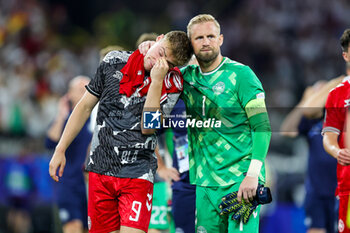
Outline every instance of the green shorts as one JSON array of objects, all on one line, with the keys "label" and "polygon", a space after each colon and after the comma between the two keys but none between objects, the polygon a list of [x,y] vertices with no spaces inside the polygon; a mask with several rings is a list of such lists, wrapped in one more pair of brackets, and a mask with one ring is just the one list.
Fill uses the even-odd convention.
[{"label": "green shorts", "polygon": [[197,186],[196,189],[196,233],[239,233],[243,232],[254,233],[259,233],[259,220],[260,207],[259,205],[250,217],[248,222],[244,225],[243,222],[237,222],[231,219],[232,214],[220,216],[219,214],[220,210],[218,206],[219,206],[222,197],[231,192],[237,191],[239,187],[239,184],[223,187],[205,187]]},{"label": "green shorts", "polygon": [[167,229],[169,228],[169,224],[167,214],[167,205],[168,199],[167,186],[166,182],[155,182],[154,185],[153,195],[152,208],[151,221],[150,219],[149,229],[158,229],[162,230]]}]

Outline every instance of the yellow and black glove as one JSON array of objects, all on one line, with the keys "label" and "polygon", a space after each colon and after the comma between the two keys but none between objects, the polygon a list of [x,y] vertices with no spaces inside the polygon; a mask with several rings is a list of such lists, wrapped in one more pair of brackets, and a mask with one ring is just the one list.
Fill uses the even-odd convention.
[{"label": "yellow and black glove", "polygon": [[252,201],[248,203],[245,203],[244,200],[240,203],[237,199],[237,191],[228,194],[223,197],[219,207],[221,209],[220,214],[221,215],[233,213],[232,218],[233,220],[238,221],[242,220],[243,224],[247,223],[251,215],[258,205],[263,204],[267,204],[271,202],[272,200],[272,196],[269,188],[262,185],[258,185],[257,191],[256,195]]}]

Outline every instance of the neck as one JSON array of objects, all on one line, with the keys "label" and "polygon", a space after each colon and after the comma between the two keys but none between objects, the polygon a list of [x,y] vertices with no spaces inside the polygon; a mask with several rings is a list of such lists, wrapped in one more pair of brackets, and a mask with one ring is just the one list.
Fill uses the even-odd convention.
[{"label": "neck", "polygon": [[220,64],[223,58],[223,57],[220,53],[214,60],[207,62],[203,61],[199,61],[198,59],[198,62],[202,72],[205,73],[209,72],[217,68]]}]

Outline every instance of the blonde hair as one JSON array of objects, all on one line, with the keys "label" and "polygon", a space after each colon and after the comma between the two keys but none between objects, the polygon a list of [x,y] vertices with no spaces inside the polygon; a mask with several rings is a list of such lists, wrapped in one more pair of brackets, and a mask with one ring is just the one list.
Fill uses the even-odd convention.
[{"label": "blonde hair", "polygon": [[196,16],[191,19],[187,26],[187,35],[190,39],[191,37],[191,29],[193,25],[206,22],[213,22],[218,29],[220,35],[220,24],[218,22],[212,15],[208,14],[201,14]]}]

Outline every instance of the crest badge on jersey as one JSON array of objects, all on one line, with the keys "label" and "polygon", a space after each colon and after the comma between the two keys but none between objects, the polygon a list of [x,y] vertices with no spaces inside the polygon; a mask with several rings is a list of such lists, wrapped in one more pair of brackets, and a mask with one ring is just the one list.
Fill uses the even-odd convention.
[{"label": "crest badge on jersey", "polygon": [[213,87],[212,89],[215,94],[218,95],[224,92],[225,88],[225,83],[220,81],[221,82],[216,83]]},{"label": "crest badge on jersey", "polygon": [[198,226],[197,231],[197,233],[207,233],[207,230],[202,226]]},{"label": "crest badge on jersey", "polygon": [[207,233],[207,228],[206,230],[203,226],[199,226],[198,228],[197,226],[197,233]]}]

